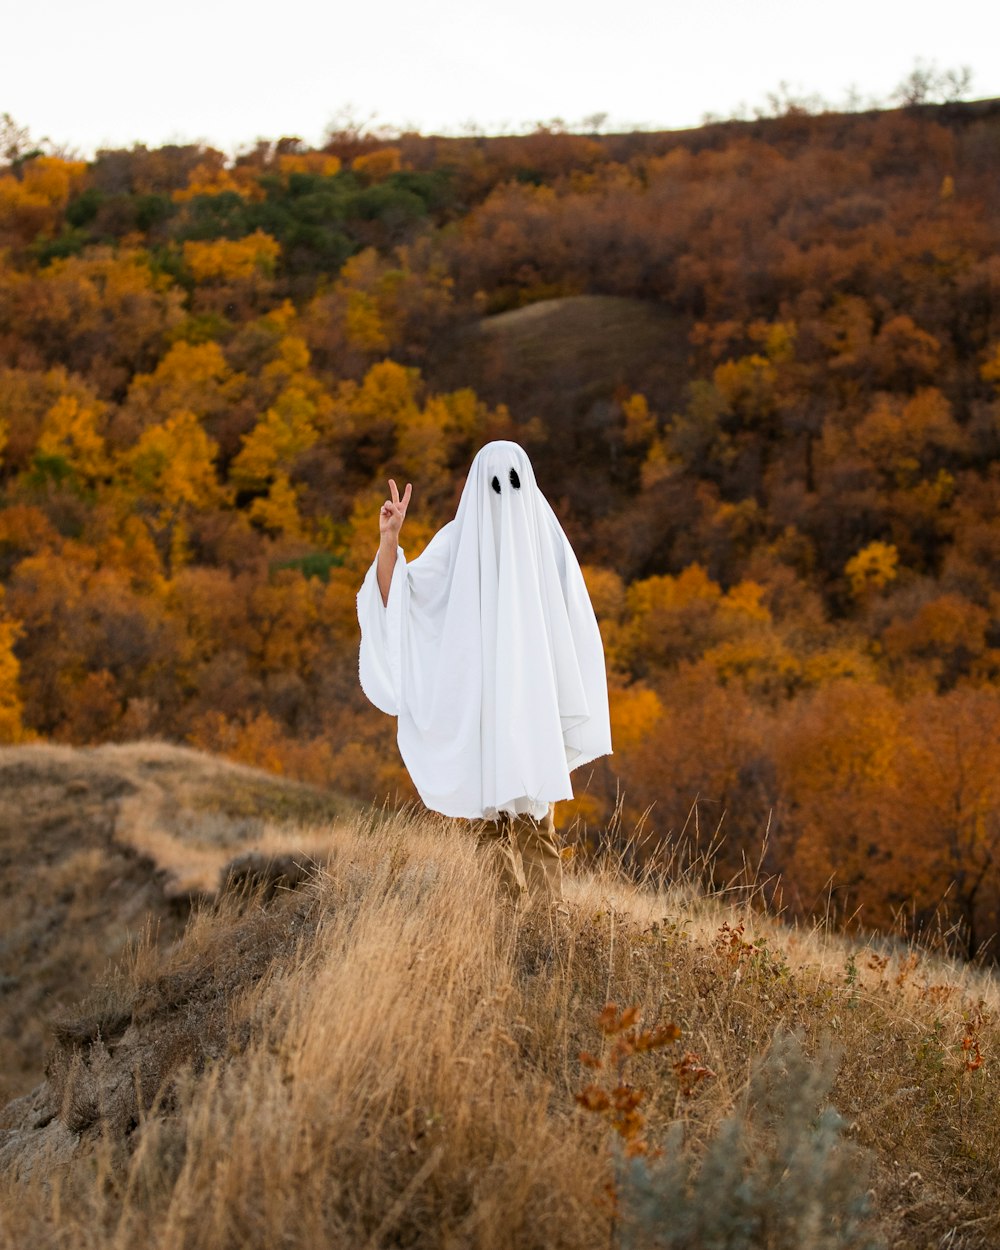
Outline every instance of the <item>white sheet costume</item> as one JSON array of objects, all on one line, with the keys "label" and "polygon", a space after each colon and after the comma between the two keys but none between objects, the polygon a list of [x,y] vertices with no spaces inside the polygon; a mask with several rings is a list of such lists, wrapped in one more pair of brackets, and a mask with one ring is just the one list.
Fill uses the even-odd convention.
[{"label": "white sheet costume", "polygon": [[579,564],[557,518],[537,486],[527,454],[514,442],[493,442],[475,455],[456,515],[411,563],[399,547],[386,607],[382,602],[374,562],[356,599],[361,630],[360,679],[365,694],[376,707],[398,718],[398,743],[404,763],[426,807],[449,816],[495,819],[500,811],[544,817],[551,802],[572,798],[570,771],[612,751],[603,645]]}]

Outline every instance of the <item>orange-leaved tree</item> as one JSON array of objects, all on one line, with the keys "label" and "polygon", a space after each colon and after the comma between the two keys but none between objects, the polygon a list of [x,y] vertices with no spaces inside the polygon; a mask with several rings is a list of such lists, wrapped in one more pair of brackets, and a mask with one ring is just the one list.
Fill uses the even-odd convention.
[{"label": "orange-leaved tree", "polygon": [[3,588],[0,586],[0,745],[8,745],[21,741],[24,735],[23,716],[24,709],[19,686],[20,665],[14,650],[15,644],[21,631],[18,623],[5,615],[3,608]]}]

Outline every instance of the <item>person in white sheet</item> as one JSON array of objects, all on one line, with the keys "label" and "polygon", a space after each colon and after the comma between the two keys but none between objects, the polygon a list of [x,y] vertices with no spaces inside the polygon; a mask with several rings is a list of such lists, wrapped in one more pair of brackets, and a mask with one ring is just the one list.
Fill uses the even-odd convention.
[{"label": "person in white sheet", "polygon": [[394,481],[389,482],[391,497],[380,507],[380,548],[357,597],[361,636],[359,670],[362,688],[372,704],[397,718],[397,739],[403,761],[425,806],[444,815],[485,821],[484,830],[498,851],[502,883],[514,897],[527,893],[561,900],[561,866],[553,820],[554,802],[572,798],[570,771],[612,751],[603,643],[579,564],[553,510],[538,489],[528,456],[517,443],[502,441],[483,446],[472,462],[456,515],[413,561],[407,561],[398,539],[412,491],[408,484],[401,499]]}]

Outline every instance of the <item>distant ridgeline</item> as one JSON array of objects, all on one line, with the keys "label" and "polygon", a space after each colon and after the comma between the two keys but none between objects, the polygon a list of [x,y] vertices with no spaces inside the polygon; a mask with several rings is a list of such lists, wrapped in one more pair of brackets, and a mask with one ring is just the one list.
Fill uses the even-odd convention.
[{"label": "distant ridgeline", "polygon": [[584,853],[643,825],[635,861],[658,857],[671,838],[722,833],[711,884],[723,884],[750,856],[792,915],[828,910],[873,926],[952,935],[975,954],[1000,923],[1000,231],[1000,101],[846,115],[801,113],[673,133],[590,136],[546,129],[514,138],[339,135],[320,152],[283,139],[237,157],[194,146],[105,151],[90,164],[14,146],[0,182],[0,741],[39,736],[73,744],[161,735],[364,797],[411,795],[390,731],[358,690],[354,595],[377,544],[376,514],[389,473],[415,486],[404,538],[412,555],[453,512],[469,459],[485,439],[512,436],[525,446],[584,563],[607,646],[616,755],[581,774],[561,822]]}]

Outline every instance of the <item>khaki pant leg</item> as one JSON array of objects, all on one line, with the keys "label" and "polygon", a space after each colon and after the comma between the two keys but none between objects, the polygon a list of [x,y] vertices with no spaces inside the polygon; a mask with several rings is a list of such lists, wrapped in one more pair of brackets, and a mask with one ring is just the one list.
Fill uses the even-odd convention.
[{"label": "khaki pant leg", "polygon": [[485,821],[479,835],[479,842],[493,861],[499,878],[501,893],[516,901],[524,896],[527,890],[521,853],[514,837],[511,816],[507,813],[501,813],[496,821]]},{"label": "khaki pant leg", "polygon": [[523,873],[529,894],[533,897],[555,901],[562,901],[562,862],[556,836],[554,817],[554,804],[550,804],[548,815],[537,822],[529,816],[516,817],[513,823],[516,839],[523,865]]}]

